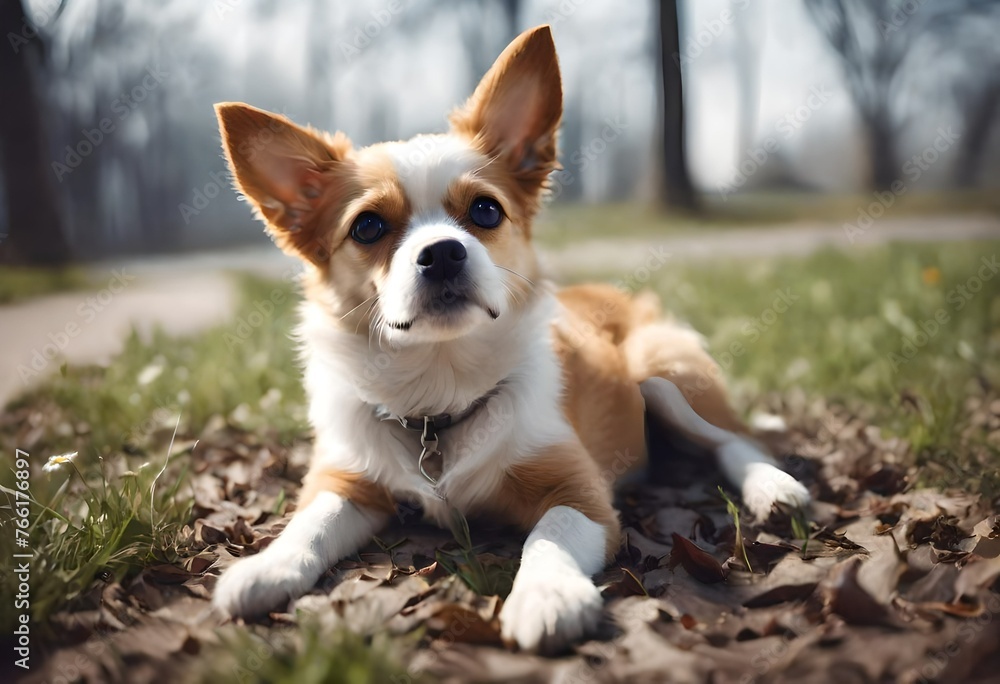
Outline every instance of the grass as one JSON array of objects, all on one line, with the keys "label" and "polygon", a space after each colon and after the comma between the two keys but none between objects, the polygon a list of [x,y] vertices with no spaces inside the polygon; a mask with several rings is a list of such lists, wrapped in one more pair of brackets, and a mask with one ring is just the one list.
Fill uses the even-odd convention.
[{"label": "grass", "polygon": [[[703,211],[698,213],[674,211],[666,215],[655,207],[637,202],[618,204],[553,204],[542,213],[536,232],[537,239],[546,246],[556,247],[575,241],[592,239],[603,240],[624,236],[628,238],[661,236],[665,233],[693,233],[709,229],[722,230],[787,225],[791,228],[797,223],[831,223],[856,222],[861,207],[867,207],[876,200],[871,193],[843,194],[839,195],[786,191],[735,194],[724,200],[719,195],[705,195],[701,198]],[[895,198],[884,214],[889,218],[922,217],[937,215],[991,214],[1000,216],[1000,195],[984,190],[907,193]]]},{"label": "grass", "polygon": [[484,562],[480,555],[481,548],[474,547],[468,522],[463,514],[456,509],[452,509],[451,532],[459,548],[451,551],[439,550],[435,556],[436,561],[449,573],[458,577],[473,591],[483,596],[491,596],[496,595],[506,599],[512,588],[513,581],[520,563],[518,559],[499,559],[492,555],[489,562]]},{"label": "grass", "polygon": [[[151,484],[165,461],[173,427],[180,416],[180,434],[199,434],[214,416],[223,416],[231,424],[282,441],[304,432],[304,401],[289,333],[292,317],[291,285],[245,279],[244,304],[236,319],[249,321],[261,302],[273,297],[285,303],[259,325],[244,331],[237,322],[193,338],[173,339],[157,331],[148,345],[133,333],[120,356],[107,367],[63,368],[61,373],[8,405],[0,435],[0,484],[10,490],[15,486],[14,453],[20,447],[29,452],[33,469],[30,476],[33,515],[29,546],[35,553],[31,609],[36,624],[42,624],[54,612],[78,599],[98,575],[109,573],[119,579],[154,560],[168,561],[175,557],[174,536],[180,525],[189,521],[189,501],[182,487],[188,454],[173,454],[175,463],[155,490]],[[51,455],[79,451],[79,457],[54,474],[39,469]],[[26,423],[34,423],[41,432],[37,445],[29,448],[21,441]],[[0,594],[9,591],[12,574],[0,575]],[[0,553],[13,543],[13,533],[0,537]],[[3,622],[11,618],[7,602],[0,611]]]},{"label": "grass", "polygon": [[[162,468],[142,468],[137,472],[127,472],[117,477],[108,477],[102,472],[84,474],[73,463],[64,463],[59,473],[50,477],[49,493],[40,498],[32,491],[29,508],[33,523],[28,529],[29,549],[35,553],[31,565],[31,611],[35,624],[44,625],[49,615],[77,599],[90,587],[96,578],[121,580],[131,572],[154,561],[167,562],[176,560],[172,542],[181,525],[190,517],[190,502],[176,497],[184,475],[175,473],[170,482],[162,482],[158,493],[155,485]],[[4,604],[4,622],[9,625],[9,606]],[[5,585],[14,578],[7,572],[0,584]],[[4,544],[9,544],[11,535],[5,534]],[[13,499],[13,492],[8,489],[3,493]]]},{"label": "grass", "polygon": [[[820,253],[809,257],[665,265],[649,281],[670,309],[708,335],[710,349],[733,380],[739,404],[751,408],[755,397],[772,390],[858,406],[873,414],[886,433],[910,439],[919,462],[963,472],[967,485],[994,497],[1000,490],[1000,458],[983,431],[970,431],[967,399],[988,400],[1000,381],[1000,277],[975,283],[984,258],[1000,253],[1000,242],[892,245],[876,249]],[[183,471],[190,460],[190,442],[177,447],[157,487],[152,484],[168,456],[169,436],[179,415],[181,435],[195,436],[220,415],[232,424],[280,441],[305,435],[304,402],[290,333],[295,299],[290,285],[245,279],[244,302],[235,322],[192,338],[175,339],[158,332],[148,344],[135,335],[108,367],[67,368],[6,408],[0,427],[0,485],[15,486],[13,452],[30,433],[35,520],[31,532],[35,624],[84,596],[96,577],[108,572],[120,579],[142,566],[174,558],[177,527],[191,521]],[[241,675],[241,681],[352,682],[385,681],[399,671],[368,638],[306,629],[300,639],[269,646],[277,656]],[[512,568],[484,565],[477,557],[466,527],[455,527],[460,549],[438,559],[483,594],[508,591]],[[259,646],[260,637],[241,633],[225,644],[215,664],[226,669]],[[50,455],[79,450],[79,458],[52,476],[38,468]],[[251,319],[264,301],[279,301],[270,314]],[[11,574],[0,575],[0,593],[9,593]],[[14,536],[3,529],[0,545],[9,546]],[[626,273],[597,274],[616,281]]]},{"label": "grass", "polygon": [[44,295],[83,289],[91,284],[84,270],[79,268],[33,268],[4,266],[0,271],[0,305],[14,303]]},{"label": "grass", "polygon": [[[878,249],[848,252],[828,251],[805,257],[690,265],[669,263],[653,275],[650,285],[660,293],[666,307],[707,335],[710,350],[731,379],[743,405],[767,391],[801,391],[810,396],[867,408],[888,433],[909,439],[923,464],[934,462],[952,472],[955,465],[980,481],[989,496],[1000,494],[1000,460],[994,447],[985,443],[985,431],[971,445],[961,437],[969,424],[965,403],[969,398],[983,400],[1000,385],[1000,273],[981,280],[982,259],[1000,255],[1000,242],[971,242],[932,245],[894,244]],[[988,461],[976,464],[963,449],[974,446]],[[606,274],[620,280],[621,274]]]},{"label": "grass", "polygon": [[[172,423],[178,412],[184,416],[184,426],[203,426],[213,415],[222,414],[241,427],[266,431],[283,438],[300,433],[305,426],[304,402],[294,347],[289,335],[294,317],[294,288],[288,283],[274,283],[248,278],[243,280],[243,305],[232,324],[216,328],[198,337],[175,339],[157,330],[148,343],[133,333],[114,362],[105,367],[64,368],[61,374],[14,401],[7,409],[14,411],[22,407],[50,406],[73,426],[85,425],[86,435],[83,439],[71,429],[53,434],[45,447],[56,452],[78,450],[90,462],[125,448],[136,451],[143,437]],[[272,314],[257,318],[254,314],[272,299],[280,301]]]},{"label": "grass", "polygon": [[417,683],[426,680],[418,675],[410,675],[400,663],[397,652],[401,647],[399,638],[394,640],[383,634],[368,638],[343,628],[325,627],[313,621],[299,625],[293,633],[272,631],[265,635],[230,627],[221,632],[221,648],[213,648],[211,658],[200,659],[193,665],[190,680],[208,684],[221,681],[234,681],[243,684],[379,684],[393,682]]}]

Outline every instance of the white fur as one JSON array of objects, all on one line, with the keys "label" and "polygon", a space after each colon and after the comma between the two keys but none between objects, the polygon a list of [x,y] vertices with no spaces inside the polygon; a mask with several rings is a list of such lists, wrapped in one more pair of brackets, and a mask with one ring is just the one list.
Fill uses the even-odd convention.
[{"label": "white fur", "polygon": [[803,508],[809,505],[811,497],[807,489],[792,476],[777,468],[770,458],[749,441],[738,438],[718,447],[717,452],[720,467],[728,480],[740,488],[742,500],[749,512],[758,519],[766,517],[777,502],[795,507]]},{"label": "white fur", "polygon": [[590,578],[603,567],[606,537],[604,528],[573,508],[557,506],[549,510],[537,524],[525,542],[520,569],[500,615],[502,637],[526,650],[552,650],[570,643],[596,627],[602,608],[602,597]]},{"label": "white fur", "polygon": [[640,390],[645,401],[647,409],[698,442],[716,448],[736,438],[734,434],[710,424],[695,412],[675,384],[666,379],[655,377],[646,380],[640,384]]},{"label": "white fur", "polygon": [[[493,263],[486,248],[473,236],[461,228],[442,206],[442,201],[451,185],[459,178],[475,176],[475,171],[487,163],[487,159],[463,141],[453,136],[439,135],[420,135],[408,141],[385,144],[384,149],[390,156],[400,183],[412,208],[412,219],[391,261],[387,278],[379,286],[378,310],[383,320],[393,323],[414,323],[404,332],[388,326],[380,327],[378,337],[392,344],[411,344],[415,342],[438,342],[461,337],[478,326],[491,322],[489,310],[502,317],[510,306],[506,293],[506,273]],[[434,320],[419,307],[418,296],[424,283],[416,264],[417,256],[425,246],[444,239],[455,239],[468,251],[465,272],[473,284],[470,296],[477,303],[460,314],[454,314],[446,327],[441,320]]]},{"label": "white fur", "polygon": [[[508,312],[509,302],[505,294],[505,273],[494,265],[487,250],[477,239],[456,225],[452,219],[442,212],[425,219],[414,221],[392,259],[387,279],[381,287],[378,307],[383,318],[388,321],[414,321],[413,327],[404,332],[386,328],[383,337],[390,344],[409,344],[415,341],[433,342],[446,341],[463,335],[477,326],[491,327],[494,322],[486,310],[491,309],[501,317]],[[480,306],[469,308],[459,321],[444,329],[423,317],[413,301],[424,279],[415,266],[418,254],[425,246],[444,239],[455,239],[468,250],[465,270],[473,284],[472,293]]]},{"label": "white fur", "polygon": [[239,561],[222,575],[213,593],[213,605],[227,616],[253,616],[284,607],[290,599],[298,597],[310,589],[330,566],[368,541],[385,520],[385,516],[361,510],[332,492],[322,492],[303,510],[298,512],[277,539],[261,553]]},{"label": "white fur", "polygon": [[[458,340],[381,349],[358,336],[332,328],[321,309],[306,303],[299,333],[305,353],[305,385],[310,398],[310,420],[317,432],[317,464],[352,472],[363,472],[402,499],[417,499],[431,517],[443,523],[448,520],[445,501],[468,513],[498,486],[506,470],[518,460],[547,446],[571,441],[574,434],[561,410],[562,378],[548,330],[557,305],[550,293],[544,292],[526,310],[511,312],[501,326],[489,324]],[[440,448],[444,455],[443,474],[435,487],[418,472],[419,435],[392,421],[378,420],[373,406],[383,406],[395,415],[410,416],[460,412],[503,381],[497,393],[469,418],[440,433]]]},{"label": "white fur", "polygon": [[410,140],[386,144],[385,149],[390,154],[398,178],[417,217],[424,217],[441,212],[441,202],[450,184],[464,174],[472,172],[485,165],[488,160],[461,139],[453,135],[417,135]]},{"label": "white fur", "polygon": [[791,476],[777,468],[772,459],[751,442],[739,436],[710,424],[695,412],[674,383],[662,378],[652,378],[641,383],[640,388],[648,410],[696,441],[714,448],[724,475],[732,484],[740,489],[744,504],[756,518],[762,518],[769,514],[775,502],[799,507],[806,507],[810,501],[809,491]]}]

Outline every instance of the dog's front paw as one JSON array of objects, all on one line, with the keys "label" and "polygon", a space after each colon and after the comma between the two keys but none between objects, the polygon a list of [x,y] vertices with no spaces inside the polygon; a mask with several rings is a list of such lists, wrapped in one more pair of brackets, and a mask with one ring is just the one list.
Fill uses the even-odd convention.
[{"label": "dog's front paw", "polygon": [[807,488],[790,475],[774,466],[766,463],[756,463],[750,465],[742,485],[741,495],[744,503],[750,513],[760,520],[767,517],[775,504],[783,504],[796,508],[804,508],[809,505],[811,497]]},{"label": "dog's front paw", "polygon": [[213,606],[225,615],[233,617],[249,617],[263,615],[274,610],[284,608],[291,599],[302,595],[315,584],[319,576],[307,559],[297,560],[279,557],[272,553],[263,552],[257,555],[240,560],[222,574],[215,588],[212,599]]},{"label": "dog's front paw", "polygon": [[590,579],[581,574],[570,572],[558,575],[547,575],[539,577],[524,576],[523,571],[517,578],[500,614],[501,634],[506,643],[516,643],[522,650],[548,653],[557,652],[594,629],[600,620],[603,604],[600,592]]}]

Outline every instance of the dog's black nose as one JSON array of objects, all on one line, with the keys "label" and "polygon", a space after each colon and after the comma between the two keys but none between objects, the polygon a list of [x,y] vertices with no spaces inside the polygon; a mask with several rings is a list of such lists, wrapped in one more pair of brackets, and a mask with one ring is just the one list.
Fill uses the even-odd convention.
[{"label": "dog's black nose", "polygon": [[423,248],[418,255],[416,262],[422,275],[435,283],[455,278],[462,270],[465,264],[467,256],[466,248],[456,239],[446,239],[431,244]]}]

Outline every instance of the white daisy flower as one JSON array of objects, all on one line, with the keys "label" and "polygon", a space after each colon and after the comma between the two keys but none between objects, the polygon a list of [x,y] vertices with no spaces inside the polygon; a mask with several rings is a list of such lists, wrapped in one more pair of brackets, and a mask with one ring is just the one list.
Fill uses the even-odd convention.
[{"label": "white daisy flower", "polygon": [[59,470],[62,465],[67,463],[71,463],[78,454],[78,452],[71,452],[66,454],[50,456],[43,468],[44,472],[53,472]]}]

